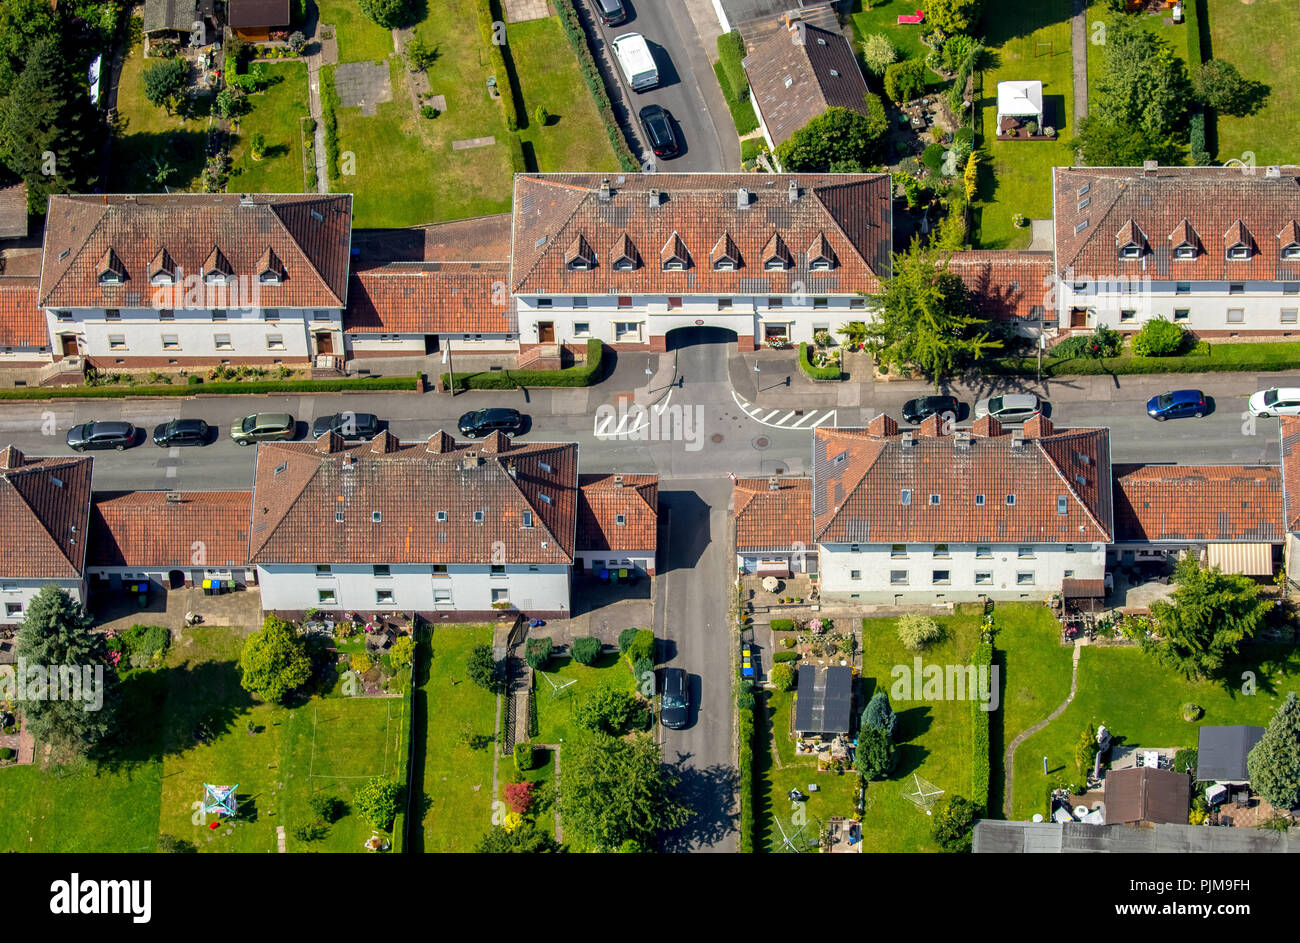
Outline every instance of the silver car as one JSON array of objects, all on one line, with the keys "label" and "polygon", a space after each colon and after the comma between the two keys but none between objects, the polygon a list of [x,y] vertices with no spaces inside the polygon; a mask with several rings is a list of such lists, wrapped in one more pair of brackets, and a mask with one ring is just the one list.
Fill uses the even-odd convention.
[{"label": "silver car", "polygon": [[988,416],[998,419],[1002,423],[1019,423],[1027,420],[1041,411],[1041,403],[1035,394],[1004,394],[1004,395],[981,399],[975,405],[974,414],[976,419]]}]

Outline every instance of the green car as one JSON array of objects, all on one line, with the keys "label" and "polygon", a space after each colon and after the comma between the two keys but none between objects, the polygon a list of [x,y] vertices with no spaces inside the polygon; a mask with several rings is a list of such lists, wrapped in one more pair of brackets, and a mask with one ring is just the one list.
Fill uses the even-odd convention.
[{"label": "green car", "polygon": [[241,446],[246,446],[255,442],[266,441],[288,441],[294,438],[296,430],[296,421],[292,415],[285,413],[259,413],[237,420],[232,424],[230,432],[231,438]]}]

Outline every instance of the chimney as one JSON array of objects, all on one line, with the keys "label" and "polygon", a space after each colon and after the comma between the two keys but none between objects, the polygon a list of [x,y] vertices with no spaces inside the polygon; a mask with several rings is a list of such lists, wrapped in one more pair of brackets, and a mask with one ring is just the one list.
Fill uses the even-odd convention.
[{"label": "chimney", "polygon": [[1023,430],[1013,430],[1011,444],[1013,450],[1019,450],[1023,451],[1025,443],[1024,433]]},{"label": "chimney", "polygon": [[25,458],[24,453],[13,445],[8,445],[0,453],[0,468],[9,469],[14,469],[21,468],[25,462]]},{"label": "chimney", "polygon": [[650,208],[657,208],[661,205],[660,191],[656,188],[651,188],[648,192],[648,204]]},{"label": "chimney", "polygon": [[737,209],[745,209],[749,206],[750,200],[750,192],[744,187],[738,189],[736,195],[737,198],[736,203]]},{"label": "chimney", "polygon": [[463,458],[463,469],[473,469],[478,467],[482,461],[478,453],[474,451],[467,451]]},{"label": "chimney", "polygon": [[1158,161],[1154,160],[1145,160],[1143,164],[1143,176],[1153,176],[1158,168]]},{"label": "chimney", "polygon": [[507,464],[507,471],[512,479],[517,479],[517,468],[514,461],[510,460]]},{"label": "chimney", "polygon": [[797,203],[800,195],[798,184],[796,179],[791,179],[788,184],[788,199],[791,204]]},{"label": "chimney", "polygon": [[780,490],[780,483],[778,477],[770,477],[768,480],[768,486],[770,491],[776,491]]},{"label": "chimney", "polygon": [[240,194],[240,205],[244,207],[250,207],[255,204],[251,195],[247,193]]},{"label": "chimney", "polygon": [[913,447],[915,439],[913,434],[910,430],[902,433],[900,441],[901,447],[905,450],[909,450]]},{"label": "chimney", "polygon": [[600,202],[610,202],[612,198],[612,193],[609,181],[606,177],[602,181],[600,185],[598,198]]},{"label": "chimney", "polygon": [[1277,165],[1268,165],[1265,170],[1265,178],[1280,178],[1281,174],[1281,167]]},{"label": "chimney", "polygon": [[619,488],[623,487],[624,483],[624,479],[622,475],[614,475],[613,478],[613,486]]},{"label": "chimney", "polygon": [[954,448],[958,450],[967,451],[971,450],[972,439],[969,431],[963,430],[955,433],[954,438]]},{"label": "chimney", "polygon": [[183,497],[181,493],[177,492],[167,492],[165,499],[168,504],[179,504],[183,503]]}]

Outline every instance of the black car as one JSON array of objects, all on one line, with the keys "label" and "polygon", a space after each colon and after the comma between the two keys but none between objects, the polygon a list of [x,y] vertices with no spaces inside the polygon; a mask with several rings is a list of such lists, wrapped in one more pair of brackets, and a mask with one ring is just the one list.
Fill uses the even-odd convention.
[{"label": "black car", "polygon": [[620,0],[593,0],[594,7],[604,24],[608,26],[616,26],[625,23],[628,18],[628,12],[625,3]]},{"label": "black car", "polygon": [[508,439],[523,433],[526,421],[525,417],[516,410],[508,408],[489,408],[466,413],[460,417],[458,424],[459,432],[464,436],[471,439],[487,435],[495,431],[501,431]]},{"label": "black car", "polygon": [[670,113],[659,105],[648,105],[640,110],[639,119],[647,141],[656,156],[664,158],[672,158],[677,156],[680,150]]},{"label": "black car", "polygon": [[673,729],[682,729],[687,725],[689,713],[689,692],[688,677],[685,671],[679,668],[666,668],[663,674],[660,719],[663,726]]},{"label": "black car", "polygon": [[930,416],[935,415],[945,418],[945,414],[950,414],[954,422],[959,415],[961,405],[955,397],[935,395],[910,400],[902,406],[902,414],[905,421],[910,424],[919,424]]},{"label": "black car", "polygon": [[314,421],[312,429],[313,437],[318,438],[331,431],[337,432],[346,440],[373,439],[381,430],[382,424],[374,414],[345,412],[319,417]]},{"label": "black car", "polygon": [[137,431],[131,423],[118,421],[99,421],[85,423],[72,427],[67,434],[66,441],[67,445],[77,451],[111,449],[122,450],[134,445]]},{"label": "black car", "polygon": [[205,421],[196,419],[176,419],[169,422],[157,425],[153,431],[152,440],[158,447],[185,446],[202,446],[206,445],[213,430]]}]

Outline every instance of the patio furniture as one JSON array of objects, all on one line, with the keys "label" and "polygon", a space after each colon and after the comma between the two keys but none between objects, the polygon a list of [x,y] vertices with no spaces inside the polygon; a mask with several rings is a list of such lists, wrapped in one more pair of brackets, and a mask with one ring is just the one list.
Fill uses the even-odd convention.
[{"label": "patio furniture", "polygon": [[923,22],[924,18],[924,12],[918,8],[914,15],[899,15],[897,18],[897,24],[917,25]]},{"label": "patio furniture", "polygon": [[765,592],[775,592],[780,584],[779,580],[773,576],[770,576],[763,578],[761,585]]}]

